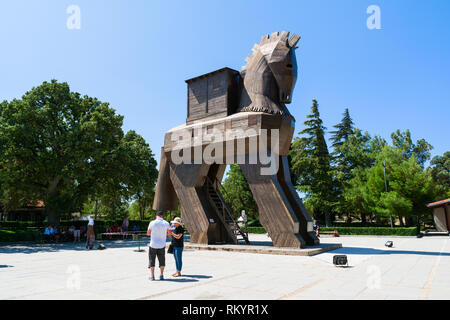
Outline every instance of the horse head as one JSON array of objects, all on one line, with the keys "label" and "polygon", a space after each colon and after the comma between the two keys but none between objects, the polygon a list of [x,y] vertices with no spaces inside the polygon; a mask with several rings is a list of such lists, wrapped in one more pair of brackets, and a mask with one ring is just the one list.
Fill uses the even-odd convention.
[{"label": "horse head", "polygon": [[273,114],[290,115],[285,105],[291,103],[293,91],[297,77],[297,65],[295,53],[296,45],[301,36],[294,34],[289,38],[289,32],[284,31],[280,34],[277,32],[270,35],[263,36],[259,44],[255,44],[252,49],[253,53],[246,58],[247,65],[241,69],[241,75],[244,80],[244,84],[239,107],[239,111],[260,111]]}]

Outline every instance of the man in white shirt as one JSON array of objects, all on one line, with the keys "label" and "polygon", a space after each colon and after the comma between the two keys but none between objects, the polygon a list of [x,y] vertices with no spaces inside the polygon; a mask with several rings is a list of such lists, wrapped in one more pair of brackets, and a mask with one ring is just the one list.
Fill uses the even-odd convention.
[{"label": "man in white shirt", "polygon": [[169,223],[163,219],[164,214],[162,211],[158,211],[156,215],[156,219],[150,222],[149,227],[148,225],[147,235],[150,236],[149,253],[149,266],[151,273],[150,280],[155,280],[154,272],[156,257],[158,257],[159,264],[160,270],[160,280],[165,280],[163,275],[165,264],[165,248],[167,236],[171,237],[170,227]]}]

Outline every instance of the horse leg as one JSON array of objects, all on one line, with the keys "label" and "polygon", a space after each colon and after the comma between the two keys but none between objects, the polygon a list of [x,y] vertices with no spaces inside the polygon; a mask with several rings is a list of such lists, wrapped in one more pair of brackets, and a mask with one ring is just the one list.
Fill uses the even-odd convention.
[{"label": "horse leg", "polygon": [[215,209],[212,207],[208,197],[206,185],[206,179],[211,166],[206,164],[184,164],[176,165],[170,162],[170,177],[180,203],[181,218],[189,231],[191,237],[190,243],[209,244],[226,241],[224,238],[223,227]]},{"label": "horse leg", "polygon": [[299,232],[308,245],[318,245],[320,242],[312,228],[313,221],[309,213],[304,206],[297,192],[292,184],[290,176],[290,172],[288,164],[288,160],[286,156],[280,156],[280,167],[277,174],[279,182],[299,222]]},{"label": "horse leg", "polygon": [[161,148],[161,152],[160,169],[158,173],[158,179],[156,187],[154,200],[153,205],[153,210],[169,210],[174,211],[178,209],[178,200],[170,176],[170,165],[165,153],[164,148]]},{"label": "horse leg", "polygon": [[261,175],[261,169],[265,167],[260,164],[240,164],[241,170],[248,182],[253,195],[258,207],[260,222],[264,227],[272,241],[275,247],[290,247],[303,248],[306,246],[306,242],[299,231],[300,223],[276,174],[270,175]]}]

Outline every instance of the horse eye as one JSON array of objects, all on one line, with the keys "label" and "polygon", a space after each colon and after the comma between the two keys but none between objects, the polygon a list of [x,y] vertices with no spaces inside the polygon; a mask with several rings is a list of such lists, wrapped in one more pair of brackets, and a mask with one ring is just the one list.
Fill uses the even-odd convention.
[{"label": "horse eye", "polygon": [[287,64],[287,68],[292,68],[294,66],[291,64]]}]

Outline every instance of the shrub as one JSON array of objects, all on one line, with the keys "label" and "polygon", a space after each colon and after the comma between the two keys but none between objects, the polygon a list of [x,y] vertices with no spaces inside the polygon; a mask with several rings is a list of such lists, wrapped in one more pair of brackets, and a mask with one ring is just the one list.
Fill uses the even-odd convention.
[{"label": "shrub", "polygon": [[29,241],[38,241],[42,239],[42,233],[38,231],[34,231],[14,230],[0,230],[0,242],[8,242]]},{"label": "shrub", "polygon": [[[416,236],[418,232],[416,227],[399,228],[379,227],[321,227],[319,231],[331,231],[338,230],[340,235],[384,235],[407,236]],[[263,227],[249,227],[248,230],[249,233],[253,233],[262,234],[267,233]]]},{"label": "shrub", "polygon": [[322,231],[331,231],[338,230],[340,235],[383,235],[406,236],[417,236],[417,227],[404,227],[406,228],[400,227],[396,228],[384,227],[321,227],[319,232]]},{"label": "shrub", "polygon": [[263,234],[267,233],[266,230],[262,227],[248,227],[248,233],[259,234]]},{"label": "shrub", "polygon": [[[3,229],[17,231],[17,230],[30,231],[26,228],[39,228],[43,232],[44,228],[49,224],[45,221],[43,222],[23,221],[2,221],[0,224],[0,228]],[[121,227],[123,220],[95,220],[95,233],[101,233],[105,232],[107,227],[115,224]],[[61,220],[60,223],[60,227],[64,226],[68,228],[73,225],[77,227],[87,226],[88,221],[81,221]],[[141,231],[147,230],[148,225],[150,221],[133,220],[129,220],[129,230],[132,230],[133,226],[137,225]]]},{"label": "shrub", "polygon": [[248,222],[248,227],[262,227],[262,225],[261,225],[259,220],[251,220],[249,221]]},{"label": "shrub", "polygon": [[32,227],[37,227],[41,228],[45,227],[43,222],[25,221],[1,221],[0,224],[0,228],[4,229],[13,230],[27,230],[27,228]]}]

